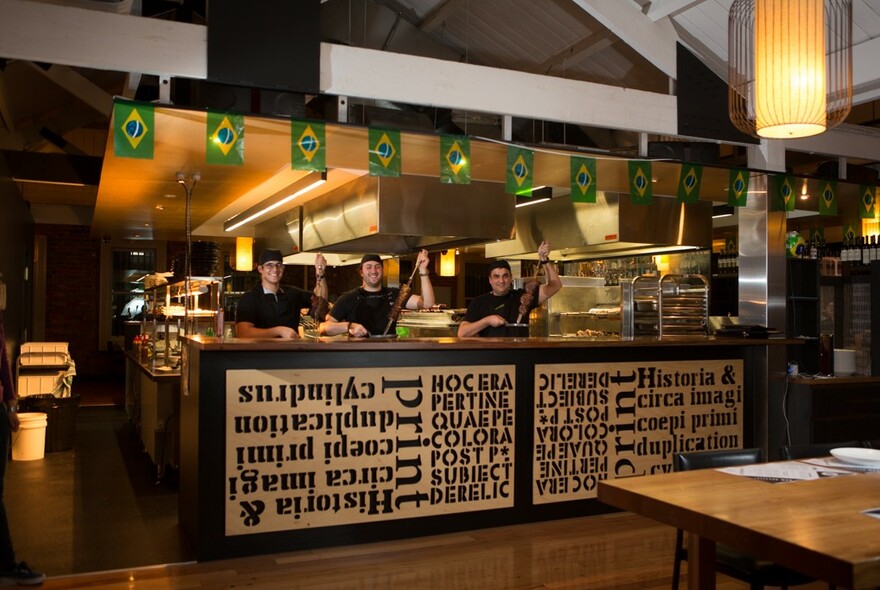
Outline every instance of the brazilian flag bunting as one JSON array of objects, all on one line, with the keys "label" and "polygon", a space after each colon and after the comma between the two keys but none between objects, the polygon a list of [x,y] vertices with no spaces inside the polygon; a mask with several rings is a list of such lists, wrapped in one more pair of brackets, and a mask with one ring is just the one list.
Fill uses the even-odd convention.
[{"label": "brazilian flag bunting", "polygon": [[853,240],[859,236],[859,233],[857,232],[855,224],[851,223],[843,223],[843,241],[852,243]]},{"label": "brazilian flag bunting", "polygon": [[510,194],[525,196],[531,196],[532,192],[533,178],[534,152],[530,150],[508,145],[507,152],[507,167],[505,191]]},{"label": "brazilian flag bunting", "polygon": [[833,180],[823,180],[820,185],[819,211],[820,215],[837,215],[838,202],[837,181]]},{"label": "brazilian flag bunting", "polygon": [[114,102],[113,111],[114,143],[114,155],[118,157],[153,159],[154,155],[154,106],[150,104],[145,104],[129,102]]},{"label": "brazilian flag bunting", "polygon": [[630,194],[632,204],[647,205],[651,205],[653,200],[652,189],[652,167],[650,161],[644,161],[632,160],[628,162]]},{"label": "brazilian flag bunting", "polygon": [[399,177],[401,173],[401,145],[400,130],[395,130],[369,127],[369,176],[378,176]]},{"label": "brazilian flag bunting", "polygon": [[291,119],[291,169],[322,172],[326,171],[326,144],[325,123],[320,122]]},{"label": "brazilian flag bunting", "polygon": [[470,138],[466,136],[445,134],[441,134],[440,149],[440,183],[457,184],[470,184],[471,180]]},{"label": "brazilian flag bunting", "polygon": [[796,198],[795,194],[793,177],[790,175],[775,175],[770,178],[773,185],[771,211],[794,211]]},{"label": "brazilian flag bunting", "polygon": [[820,244],[825,242],[825,233],[823,227],[818,227],[816,228],[811,228],[810,233],[810,242],[813,243]]},{"label": "brazilian flag bunting", "polygon": [[596,159],[576,156],[570,156],[571,189],[570,187],[572,202],[595,203],[597,199]]},{"label": "brazilian flag bunting", "polygon": [[728,199],[728,205],[736,207],[745,207],[747,204],[747,199],[750,177],[749,169],[735,168],[730,170],[729,176]]},{"label": "brazilian flag bunting", "polygon": [[861,219],[871,219],[874,217],[875,195],[875,186],[871,185],[861,185],[859,190],[860,198],[860,203],[859,210]]},{"label": "brazilian flag bunting", "polygon": [[734,253],[738,252],[737,239],[731,236],[725,237],[725,252]]},{"label": "brazilian flag bunting", "polygon": [[681,167],[677,197],[679,202],[686,203],[691,203],[698,202],[700,192],[703,167],[699,165],[684,163]]},{"label": "brazilian flag bunting", "polygon": [[206,160],[208,164],[242,165],[244,152],[244,115],[208,111],[207,116],[206,139]]}]

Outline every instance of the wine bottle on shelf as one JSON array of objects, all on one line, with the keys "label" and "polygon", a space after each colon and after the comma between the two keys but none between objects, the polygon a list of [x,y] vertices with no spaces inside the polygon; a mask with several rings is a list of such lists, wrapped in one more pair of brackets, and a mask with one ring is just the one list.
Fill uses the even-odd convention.
[{"label": "wine bottle on shelf", "polygon": [[866,235],[862,243],[861,256],[861,264],[866,265],[870,264],[870,246],[868,242],[867,236]]}]

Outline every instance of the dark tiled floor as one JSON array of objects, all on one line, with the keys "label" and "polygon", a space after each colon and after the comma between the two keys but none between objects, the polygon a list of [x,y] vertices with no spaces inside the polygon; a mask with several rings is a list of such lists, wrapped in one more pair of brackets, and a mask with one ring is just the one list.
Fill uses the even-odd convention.
[{"label": "dark tiled floor", "polygon": [[122,382],[80,383],[74,382],[74,393],[81,392],[82,404],[77,411],[75,446],[71,451],[47,452],[41,460],[10,462],[6,480],[6,502],[17,556],[50,575],[62,575],[188,561],[190,556],[177,525],[177,495],[172,481],[157,482],[152,464],[143,450],[122,406]]}]

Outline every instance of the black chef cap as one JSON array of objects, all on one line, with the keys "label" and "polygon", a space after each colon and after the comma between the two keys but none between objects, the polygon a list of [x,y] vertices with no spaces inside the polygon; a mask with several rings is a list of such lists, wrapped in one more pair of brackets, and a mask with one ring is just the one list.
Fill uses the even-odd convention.
[{"label": "black chef cap", "polygon": [[360,264],[362,265],[367,262],[375,262],[382,263],[380,256],[373,254],[365,254],[362,258]]},{"label": "black chef cap", "polygon": [[263,265],[269,262],[275,261],[283,263],[283,257],[281,251],[276,249],[265,249],[261,254],[259,260],[259,264]]},{"label": "black chef cap", "polygon": [[489,272],[491,273],[493,270],[501,268],[505,269],[510,272],[511,268],[508,262],[502,259],[503,260],[497,260],[489,264]]}]

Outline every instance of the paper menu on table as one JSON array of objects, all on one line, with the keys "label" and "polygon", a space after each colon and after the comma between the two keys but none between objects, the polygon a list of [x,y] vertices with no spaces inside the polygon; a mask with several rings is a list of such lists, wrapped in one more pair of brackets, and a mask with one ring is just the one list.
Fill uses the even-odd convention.
[{"label": "paper menu on table", "polygon": [[729,467],[718,469],[718,471],[770,482],[783,482],[800,481],[842,476],[853,475],[852,471],[836,468],[831,466],[812,464],[800,461],[784,461],[778,462]]},{"label": "paper menu on table", "polygon": [[823,457],[819,458],[813,458],[802,460],[806,463],[821,467],[860,472],[880,472],[880,463],[872,465],[866,465],[843,462],[833,457]]}]

